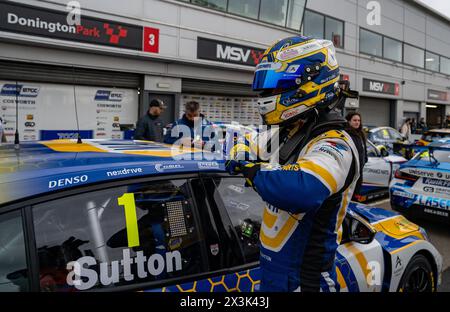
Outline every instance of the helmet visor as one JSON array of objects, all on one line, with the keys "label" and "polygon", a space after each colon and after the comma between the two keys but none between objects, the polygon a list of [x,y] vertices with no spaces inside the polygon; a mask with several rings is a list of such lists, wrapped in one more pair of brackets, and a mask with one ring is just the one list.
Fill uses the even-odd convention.
[{"label": "helmet visor", "polygon": [[254,76],[253,85],[253,91],[272,90],[278,89],[282,91],[287,89],[291,89],[300,85],[295,80],[301,76],[296,73],[301,72],[299,66],[295,67],[295,72],[291,69],[280,71],[282,64],[280,63],[262,63],[257,66]]}]

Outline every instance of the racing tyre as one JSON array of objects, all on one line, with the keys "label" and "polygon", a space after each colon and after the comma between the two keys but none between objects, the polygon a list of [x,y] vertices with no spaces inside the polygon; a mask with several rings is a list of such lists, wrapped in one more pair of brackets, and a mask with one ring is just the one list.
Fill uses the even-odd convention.
[{"label": "racing tyre", "polygon": [[410,292],[414,293],[425,292],[435,292],[435,282],[433,270],[431,265],[425,256],[421,255],[415,255],[411,260],[406,269],[402,277],[398,291],[401,292]]}]

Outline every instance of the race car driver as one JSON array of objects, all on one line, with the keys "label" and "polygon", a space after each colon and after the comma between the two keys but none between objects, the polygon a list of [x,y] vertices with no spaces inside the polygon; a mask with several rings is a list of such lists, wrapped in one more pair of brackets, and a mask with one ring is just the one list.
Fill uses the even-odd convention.
[{"label": "race car driver", "polygon": [[[296,36],[279,41],[266,51],[255,71],[253,89],[261,94],[257,105],[266,125],[279,125],[279,165],[232,159],[227,162],[227,168],[232,173],[243,173],[248,184],[253,187],[268,204],[264,211],[260,234],[261,291],[302,291],[306,292],[339,291],[335,266],[335,253],[341,238],[340,228],[362,167],[363,159],[358,153],[356,145],[362,143],[344,131],[345,119],[334,111],[337,106],[343,106],[346,96],[356,97],[357,93],[341,87],[339,83],[339,68],[332,42]],[[259,153],[248,145],[232,147],[232,156],[234,150],[245,151],[247,155]]]}]

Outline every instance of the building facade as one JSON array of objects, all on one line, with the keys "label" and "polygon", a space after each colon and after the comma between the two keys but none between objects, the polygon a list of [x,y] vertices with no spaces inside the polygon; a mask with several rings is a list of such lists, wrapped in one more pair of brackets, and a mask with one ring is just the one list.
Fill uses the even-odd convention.
[{"label": "building facade", "polygon": [[225,122],[237,121],[244,124],[257,124],[261,122],[255,107],[256,96],[251,89],[253,70],[264,50],[276,40],[299,33],[334,40],[343,75],[361,95],[361,99],[347,102],[347,110],[360,110],[367,126],[390,125],[398,128],[406,117],[425,118],[431,126],[439,126],[446,114],[450,114],[450,22],[438,14],[412,1],[388,0],[371,1],[363,0],[147,0],[79,0],[80,12],[77,6],[67,6],[67,0],[15,0],[0,2],[0,115],[5,122],[7,138],[12,141],[17,122],[22,140],[70,138],[77,129],[87,138],[126,137],[127,131],[146,110],[151,99],[157,97],[164,100],[168,107],[162,116],[167,124],[180,116],[184,102],[195,99],[202,103],[203,111],[212,121]]}]

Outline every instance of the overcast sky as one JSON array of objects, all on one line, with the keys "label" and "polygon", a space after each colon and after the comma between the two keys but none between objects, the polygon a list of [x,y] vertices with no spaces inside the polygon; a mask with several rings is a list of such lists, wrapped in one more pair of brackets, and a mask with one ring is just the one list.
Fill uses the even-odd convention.
[{"label": "overcast sky", "polygon": [[450,20],[450,0],[419,0],[419,2],[422,2],[427,5],[433,8],[438,11],[444,15],[446,15]]}]

